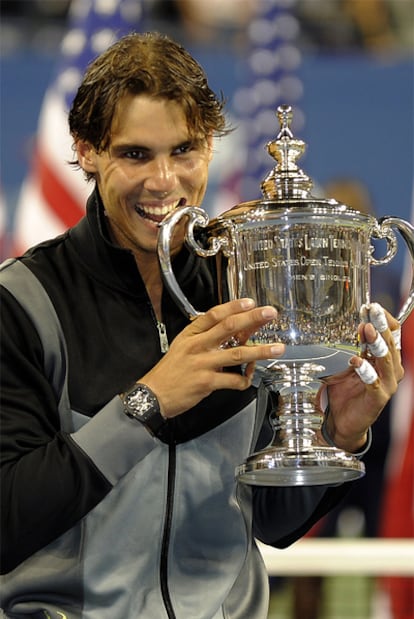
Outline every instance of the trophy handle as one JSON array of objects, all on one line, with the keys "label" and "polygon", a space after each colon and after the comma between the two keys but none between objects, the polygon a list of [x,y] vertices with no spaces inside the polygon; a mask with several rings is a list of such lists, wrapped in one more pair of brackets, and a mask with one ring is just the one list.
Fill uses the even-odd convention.
[{"label": "trophy handle", "polygon": [[372,257],[371,262],[372,265],[382,265],[388,263],[395,256],[397,249],[397,241],[392,226],[398,230],[406,244],[410,254],[412,267],[412,276],[410,289],[407,297],[397,317],[398,321],[402,324],[408,317],[414,308],[414,227],[408,222],[397,217],[387,216],[378,219],[378,227],[374,231],[374,237],[387,239],[387,253],[383,258],[378,260]]},{"label": "trophy handle", "polygon": [[169,290],[173,296],[179,308],[192,320],[203,313],[196,310],[184,294],[179,285],[173,272],[171,261],[170,247],[170,243],[173,233],[175,227],[183,217],[188,217],[185,238],[187,244],[193,252],[202,257],[206,258],[216,255],[220,249],[228,246],[228,239],[224,237],[214,237],[210,238],[210,248],[207,249],[200,246],[194,238],[194,227],[197,226],[205,228],[209,222],[209,216],[204,210],[198,207],[190,206],[183,206],[176,209],[165,218],[161,223],[158,241],[158,256],[162,274],[165,282]]}]

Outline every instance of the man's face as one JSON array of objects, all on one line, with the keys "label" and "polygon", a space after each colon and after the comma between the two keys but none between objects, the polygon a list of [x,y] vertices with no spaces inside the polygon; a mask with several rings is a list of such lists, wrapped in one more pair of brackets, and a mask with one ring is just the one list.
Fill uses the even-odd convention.
[{"label": "man's face", "polygon": [[159,222],[170,212],[181,205],[200,205],[206,191],[208,168],[212,153],[212,138],[203,136],[196,138],[190,136],[184,112],[177,102],[157,99],[142,95],[128,95],[119,103],[111,129],[110,145],[107,150],[98,154],[88,143],[78,142],[77,147],[79,162],[85,171],[94,173],[112,233],[117,243],[132,250],[137,258],[147,259],[156,252]]}]

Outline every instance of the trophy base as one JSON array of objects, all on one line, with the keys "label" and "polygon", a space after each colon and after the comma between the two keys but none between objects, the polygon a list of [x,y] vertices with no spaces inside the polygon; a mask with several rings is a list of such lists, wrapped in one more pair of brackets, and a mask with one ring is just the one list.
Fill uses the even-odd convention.
[{"label": "trophy base", "polygon": [[305,486],[338,484],[347,481],[355,480],[365,475],[365,467],[363,462],[353,455],[334,447],[327,447],[320,446],[297,452],[284,448],[270,447],[249,456],[245,462],[236,468],[236,477],[238,481],[251,485],[264,486]]}]

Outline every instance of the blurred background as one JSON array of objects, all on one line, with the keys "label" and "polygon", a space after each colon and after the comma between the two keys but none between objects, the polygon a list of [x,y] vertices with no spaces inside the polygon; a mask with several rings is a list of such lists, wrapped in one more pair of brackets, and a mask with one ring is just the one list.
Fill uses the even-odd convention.
[{"label": "blurred background", "polygon": [[[275,108],[284,102],[294,107],[293,133],[309,145],[299,164],[314,181],[314,194],[337,198],[353,208],[380,216],[393,215],[413,221],[414,124],[414,2],[406,0],[1,0],[0,75],[0,257],[23,252],[28,246],[59,233],[81,217],[88,189],[81,176],[68,167],[72,149],[66,127],[67,111],[85,65],[120,35],[131,30],[160,30],[182,42],[204,66],[214,91],[223,93],[235,132],[216,143],[210,186],[203,206],[212,216],[242,201],[260,197],[260,182],[274,165],[264,146],[279,133]],[[366,481],[329,521],[311,533],[313,537],[413,538],[413,367],[412,344],[414,337],[413,320],[408,319],[405,338],[411,345],[402,403],[389,409],[377,429]],[[356,577],[271,577],[272,597],[269,619],[414,619],[414,594],[412,578],[375,578],[363,572]],[[395,313],[408,289],[403,276],[407,256],[402,246],[393,262],[373,276],[373,297]]]},{"label": "blurred background", "polygon": [[[212,169],[212,185],[204,207],[210,211],[225,210],[239,201],[259,197],[259,182],[274,164],[265,150],[265,145],[278,131],[275,109],[282,102],[294,107],[294,132],[309,145],[301,165],[319,186],[338,178],[351,178],[364,184],[371,197],[376,215],[390,214],[410,218],[414,157],[414,77],[413,68],[414,10],[412,0],[185,0],[120,0],[125,12],[117,17],[114,33],[132,29],[156,29],[170,34],[185,44],[205,68],[214,89],[223,92],[228,102],[228,111],[239,130],[217,147],[219,154]],[[75,20],[78,27],[82,17],[79,7],[76,16],[70,14],[71,0],[1,0],[1,94],[1,157],[0,180],[6,208],[6,227],[11,232],[22,183],[30,167],[43,98],[58,69],[63,43],[69,46],[68,33]],[[118,0],[96,0],[102,23],[88,24],[88,28],[111,27],[112,12],[119,4]],[[250,151],[244,160],[240,144],[247,142]],[[402,263],[399,256],[393,266],[400,271]],[[85,0],[79,4],[86,8],[91,0]],[[223,187],[237,190],[226,194]],[[243,121],[247,119],[247,126],[243,133]],[[216,195],[217,183],[222,193]]]}]

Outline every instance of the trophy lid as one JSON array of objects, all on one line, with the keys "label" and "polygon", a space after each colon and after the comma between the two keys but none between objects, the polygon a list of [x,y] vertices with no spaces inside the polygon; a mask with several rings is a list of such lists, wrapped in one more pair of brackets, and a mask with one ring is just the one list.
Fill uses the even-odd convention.
[{"label": "trophy lid", "polygon": [[275,167],[269,172],[260,185],[262,197],[258,199],[245,202],[241,202],[213,219],[210,224],[210,229],[217,228],[217,234],[223,225],[234,224],[251,226],[272,223],[277,219],[285,216],[288,210],[290,218],[298,218],[307,217],[312,214],[316,216],[336,216],[338,220],[357,220],[362,226],[366,223],[371,225],[375,219],[370,215],[364,214],[332,198],[326,197],[317,197],[311,193],[314,181],[298,166],[297,161],[304,153],[306,149],[305,142],[294,137],[291,128],[293,114],[292,107],[288,105],[280,105],[277,109],[276,113],[280,126],[279,132],[274,140],[267,143],[267,150],[276,162]]},{"label": "trophy lid", "polygon": [[276,113],[280,124],[280,130],[275,140],[271,141],[267,144],[267,149],[270,155],[276,160],[277,164],[269,173],[261,183],[261,190],[265,199],[274,200],[278,200],[297,199],[301,200],[311,198],[310,191],[313,185],[312,180],[298,167],[296,160],[304,154],[307,145],[301,140],[295,138],[290,127],[293,116],[293,112],[291,106],[287,105],[280,105],[277,109]]}]

